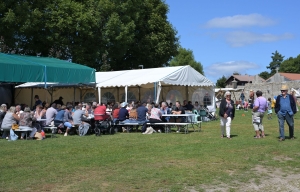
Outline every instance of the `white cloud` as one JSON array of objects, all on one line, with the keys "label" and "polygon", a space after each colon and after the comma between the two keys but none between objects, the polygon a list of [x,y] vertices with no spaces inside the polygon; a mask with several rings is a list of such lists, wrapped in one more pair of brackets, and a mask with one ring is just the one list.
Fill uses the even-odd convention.
[{"label": "white cloud", "polygon": [[223,17],[215,18],[208,21],[205,25],[205,27],[210,28],[237,28],[253,26],[259,26],[261,27],[268,26],[272,25],[276,23],[275,21],[269,18],[263,16],[259,14],[253,13],[255,14],[243,15],[238,15]]},{"label": "white cloud", "polygon": [[241,31],[233,31],[235,32],[230,32],[226,34],[225,33],[225,38],[226,42],[230,44],[233,47],[241,47],[246,45],[251,44],[258,42],[272,42],[282,40],[289,39],[293,38],[293,35],[289,33],[285,33],[280,35],[268,34],[261,34],[249,32]]},{"label": "white cloud", "polygon": [[257,69],[261,68],[257,64],[246,61],[227,61],[229,62],[225,62],[215,63],[205,68],[205,72],[204,72],[207,77],[214,82],[216,82],[216,80],[220,78],[224,75],[226,78],[233,74],[233,72],[237,72],[241,74],[241,75],[248,74],[249,69],[250,70]]}]

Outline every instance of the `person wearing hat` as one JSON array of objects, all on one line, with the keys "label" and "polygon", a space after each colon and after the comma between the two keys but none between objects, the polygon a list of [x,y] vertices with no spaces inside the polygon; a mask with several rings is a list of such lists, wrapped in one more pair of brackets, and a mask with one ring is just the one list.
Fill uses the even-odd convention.
[{"label": "person wearing hat", "polygon": [[59,104],[62,106],[63,105],[64,105],[63,101],[62,101],[63,99],[64,98],[60,96],[58,100],[56,100],[51,104],[55,103],[56,105]]},{"label": "person wearing hat", "polygon": [[231,98],[231,94],[228,90],[225,94],[225,98],[221,100],[219,113],[220,119],[221,137],[221,138],[225,137],[225,127],[226,129],[226,137],[229,139],[231,139],[230,135],[230,131],[231,121],[234,119],[235,113],[234,101]]},{"label": "person wearing hat", "polygon": [[119,112],[118,119],[119,121],[123,121],[129,118],[129,113],[127,109],[126,108],[127,104],[128,106],[127,102],[123,102],[122,104],[121,102],[121,107]]},{"label": "person wearing hat", "polygon": [[275,107],[275,114],[276,112],[278,118],[279,128],[280,134],[279,141],[283,141],[285,140],[284,129],[284,125],[285,121],[286,121],[289,127],[289,137],[290,139],[294,139],[294,114],[296,114],[297,113],[295,100],[294,99],[292,95],[288,94],[288,86],[286,85],[282,85],[281,92],[281,94],[277,96]]}]

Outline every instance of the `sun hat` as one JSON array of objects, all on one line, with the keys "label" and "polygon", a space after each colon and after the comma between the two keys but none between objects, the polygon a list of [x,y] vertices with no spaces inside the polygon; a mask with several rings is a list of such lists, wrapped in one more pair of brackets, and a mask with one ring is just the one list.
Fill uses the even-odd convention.
[{"label": "sun hat", "polygon": [[289,89],[287,85],[283,84],[285,85],[282,85],[281,90],[288,90]]},{"label": "sun hat", "polygon": [[128,103],[127,102],[123,102],[122,104],[121,102],[121,107],[126,107]]}]

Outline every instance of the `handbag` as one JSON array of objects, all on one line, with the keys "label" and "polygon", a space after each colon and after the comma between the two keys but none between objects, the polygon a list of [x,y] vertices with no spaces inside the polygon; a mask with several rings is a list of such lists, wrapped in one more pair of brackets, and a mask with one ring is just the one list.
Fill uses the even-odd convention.
[{"label": "handbag", "polygon": [[15,130],[19,129],[19,125],[14,123],[13,125],[12,123],[12,130]]}]

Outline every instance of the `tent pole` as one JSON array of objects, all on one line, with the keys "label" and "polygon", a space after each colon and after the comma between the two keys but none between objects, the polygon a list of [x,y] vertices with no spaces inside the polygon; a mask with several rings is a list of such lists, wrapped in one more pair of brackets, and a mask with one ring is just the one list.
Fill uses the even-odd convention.
[{"label": "tent pole", "polygon": [[153,99],[156,103],[157,97],[157,82],[154,82],[154,97],[153,98],[155,99]]},{"label": "tent pole", "polygon": [[125,89],[125,101],[127,104],[127,96],[128,86],[126,84]]},{"label": "tent pole", "polygon": [[76,87],[74,87],[74,93],[73,102],[73,106],[75,106],[75,96],[76,92],[75,94],[76,90]]},{"label": "tent pole", "polygon": [[[31,107],[33,107],[33,99],[32,101],[33,95],[33,88],[31,88]],[[35,110],[35,109],[34,108],[34,110]]]},{"label": "tent pole", "polygon": [[98,101],[100,105],[101,103],[101,89],[102,88],[98,87]]},{"label": "tent pole", "polygon": [[190,99],[188,97],[188,86],[186,86],[186,97],[187,98],[183,99],[189,101]]}]

